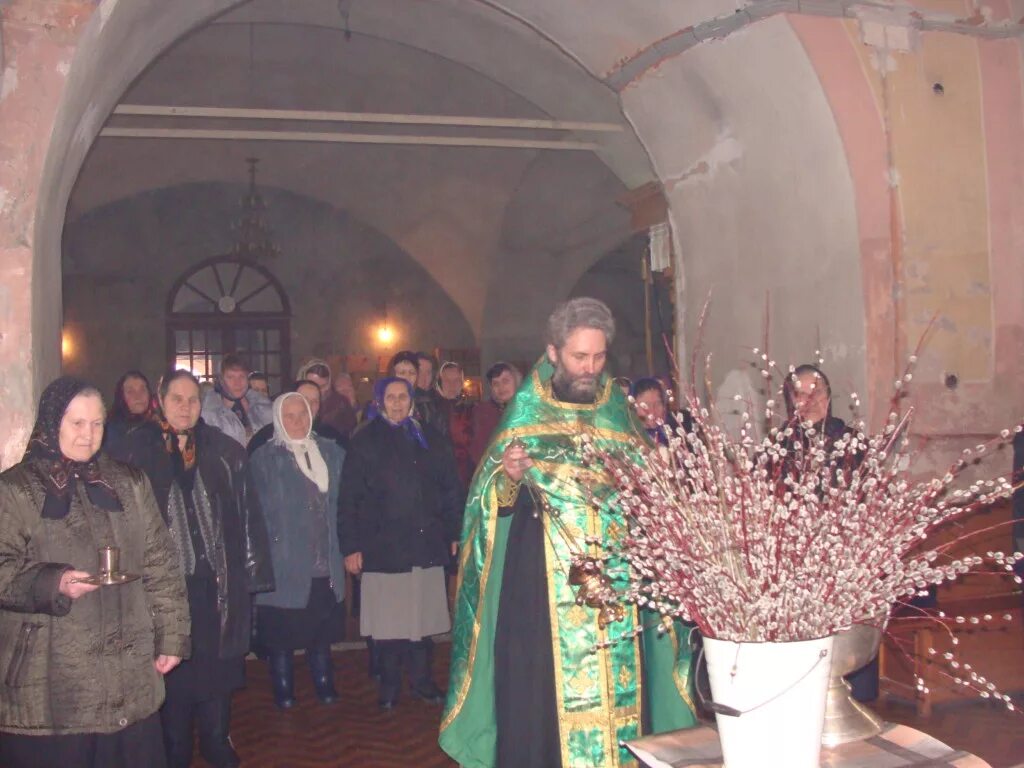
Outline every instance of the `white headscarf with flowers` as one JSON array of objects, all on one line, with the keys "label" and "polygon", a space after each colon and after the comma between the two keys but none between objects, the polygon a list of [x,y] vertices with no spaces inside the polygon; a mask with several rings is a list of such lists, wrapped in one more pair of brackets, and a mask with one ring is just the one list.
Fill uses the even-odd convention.
[{"label": "white headscarf with flowers", "polygon": [[[298,392],[290,392],[277,397],[273,404],[274,432],[273,442],[288,449],[293,454],[299,471],[315,484],[321,493],[327,493],[329,486],[329,477],[327,465],[313,436],[312,429],[312,417],[308,402]],[[283,404],[290,398],[298,398],[310,416],[310,428],[302,439],[290,438],[282,420]]]}]

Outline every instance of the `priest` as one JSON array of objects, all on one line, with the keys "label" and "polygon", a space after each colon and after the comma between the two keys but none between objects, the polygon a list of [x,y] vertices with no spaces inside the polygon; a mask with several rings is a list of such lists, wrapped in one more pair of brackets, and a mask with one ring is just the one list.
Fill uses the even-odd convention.
[{"label": "priest", "polygon": [[[559,306],[548,320],[548,348],[506,410],[473,480],[464,520],[448,699],[440,736],[441,747],[465,768],[571,768],[575,766],[621,766],[631,761],[618,742],[640,736],[646,722],[661,730],[691,726],[696,722],[690,705],[689,656],[685,639],[672,631],[659,633],[656,618],[641,618],[631,609],[609,622],[599,609],[577,603],[577,589],[567,578],[574,559],[601,554],[626,531],[607,473],[583,460],[583,444],[589,440],[606,450],[633,453],[646,444],[646,434],[603,369],[616,326],[607,305],[593,298],[576,298]],[[627,565],[614,559],[605,565],[605,575],[620,589],[628,582]],[[637,640],[638,620],[655,625]]]}]

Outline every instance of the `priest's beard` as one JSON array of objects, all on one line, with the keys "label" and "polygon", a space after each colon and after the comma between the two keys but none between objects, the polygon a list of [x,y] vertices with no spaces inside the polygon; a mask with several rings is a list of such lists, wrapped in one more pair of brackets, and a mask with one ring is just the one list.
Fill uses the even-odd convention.
[{"label": "priest's beard", "polygon": [[555,395],[560,401],[577,404],[593,404],[596,399],[598,383],[598,374],[591,375],[583,374],[574,376],[558,362],[552,380],[552,389]]}]

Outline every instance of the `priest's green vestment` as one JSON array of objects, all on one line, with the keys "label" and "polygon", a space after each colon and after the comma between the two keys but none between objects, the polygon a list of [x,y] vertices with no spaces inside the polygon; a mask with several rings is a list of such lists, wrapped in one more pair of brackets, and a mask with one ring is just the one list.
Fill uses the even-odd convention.
[{"label": "priest's green vestment", "polygon": [[[599,627],[597,610],[577,603],[567,576],[574,552],[601,553],[601,546],[587,543],[588,536],[609,542],[625,534],[626,524],[614,502],[615,493],[606,472],[583,461],[582,442],[589,439],[602,449],[635,456],[647,446],[645,434],[621,392],[608,376],[602,376],[594,404],[576,404],[559,401],[551,393],[552,367],[545,357],[536,365],[508,406],[472,481],[464,520],[448,697],[440,734],[440,746],[465,768],[494,768],[497,731],[494,697],[494,641],[510,517],[498,516],[501,456],[511,440],[521,439],[534,463],[519,492],[543,496],[548,605],[537,607],[550,615],[562,768],[607,767],[634,764],[618,742],[641,736],[641,713],[645,701],[652,733],[694,725],[690,656],[685,634],[678,626],[663,634],[653,627],[635,639],[638,613],[628,608],[624,619]],[[627,564],[613,559],[604,570],[620,590],[628,584]],[[656,627],[659,617],[643,614],[644,625]]]}]

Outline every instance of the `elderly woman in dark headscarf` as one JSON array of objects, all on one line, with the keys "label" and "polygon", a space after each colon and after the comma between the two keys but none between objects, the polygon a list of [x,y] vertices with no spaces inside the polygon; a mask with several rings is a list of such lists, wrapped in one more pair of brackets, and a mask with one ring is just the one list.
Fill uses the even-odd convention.
[{"label": "elderly woman in dark headscarf", "polygon": [[184,572],[192,625],[192,656],[167,678],[167,699],[161,713],[169,768],[186,768],[192,761],[194,725],[198,725],[200,755],[215,768],[232,768],[240,763],[229,736],[232,692],[244,685],[244,658],[250,647],[252,620],[252,594],[273,589],[274,583],[265,524],[250,487],[245,451],[240,444],[200,418],[200,384],[191,372],[177,369],[162,378],[159,389],[161,419],[132,433],[127,458],[149,476],[161,512],[171,533],[175,554]]},{"label": "elderly woman in dark headscarf", "polygon": [[[149,484],[143,473],[111,460],[99,452],[104,429],[104,407],[98,391],[81,381],[66,376],[51,383],[43,393],[28,450],[22,462],[0,475],[0,675],[0,763],[7,768],[111,768],[165,765],[158,710],[164,698],[164,678],[188,653],[189,619],[181,570]],[[104,546],[119,549],[119,571],[100,586],[97,551]]]},{"label": "elderly woman in dark headscarf", "polygon": [[117,459],[121,459],[126,449],[125,442],[129,434],[143,424],[154,419],[154,393],[147,377],[140,370],[129,370],[118,379],[114,390],[113,405],[108,415],[104,432],[103,447],[107,454]]},{"label": "elderly woman in dark headscarf", "polygon": [[257,596],[257,646],[268,655],[275,704],[282,709],[294,706],[293,651],[304,647],[317,697],[324,703],[333,703],[339,698],[334,684],[330,643],[343,639],[344,629],[343,599],[345,576],[337,535],[337,508],[339,484],[345,452],[336,443],[312,433],[312,412],[304,395],[294,392],[282,395],[274,401],[274,438],[252,454],[250,463],[253,485],[267,523],[276,589]]},{"label": "elderly woman in dark headscarf", "polygon": [[809,364],[802,364],[786,377],[783,386],[783,393],[788,415],[802,435],[803,425],[809,423],[817,430],[821,431],[829,442],[834,442],[851,431],[845,422],[832,414],[832,396],[830,382],[822,370],[816,366]]},{"label": "elderly woman in dark headscarf", "polygon": [[[853,431],[843,420],[833,415],[831,386],[828,378],[819,367],[809,364],[802,364],[787,376],[783,385],[783,393],[788,415],[794,429],[793,440],[802,440],[806,444],[811,440],[806,436],[807,424],[823,437],[828,450],[833,444]],[[876,699],[879,693],[879,671],[877,655],[869,664],[845,677],[851,686],[853,698],[859,701],[870,701]],[[849,471],[855,469],[855,465],[860,463],[861,457],[857,455],[847,458]]]},{"label": "elderly woman in dark headscarf", "polygon": [[426,639],[451,628],[445,589],[444,565],[455,550],[460,531],[463,496],[450,446],[432,426],[419,424],[410,414],[414,391],[410,381],[392,376],[378,381],[373,394],[378,416],[353,436],[343,470],[339,510],[341,546],[348,572],[362,575],[361,633],[373,638],[380,664],[380,706],[388,711],[395,706],[400,691],[402,666],[405,661],[413,695],[440,704],[443,695],[432,680]]}]

